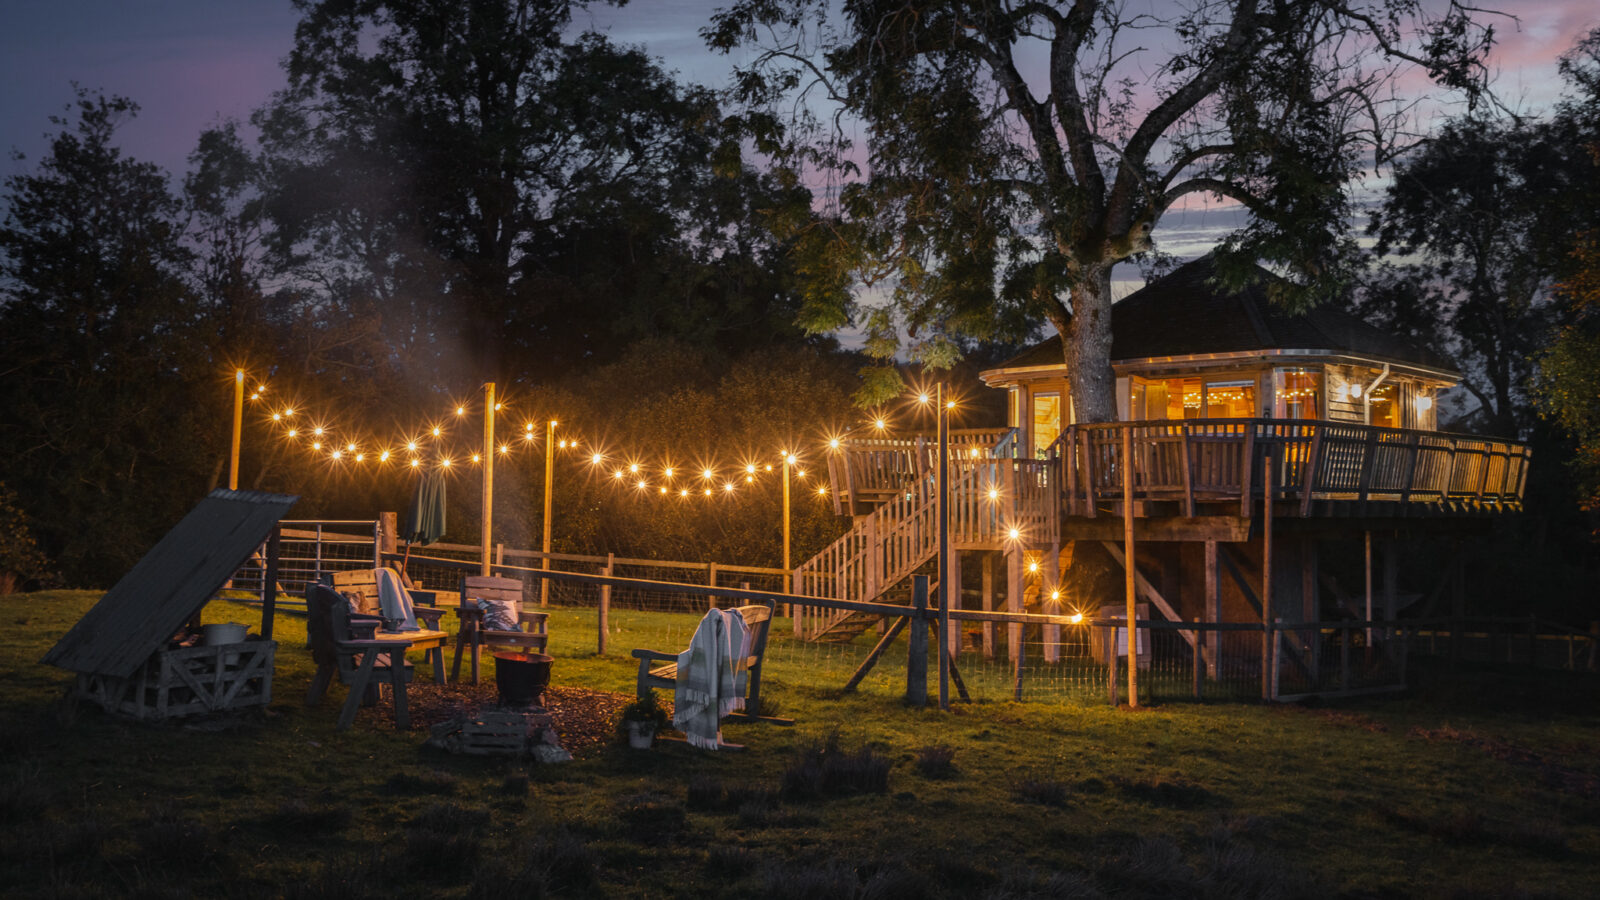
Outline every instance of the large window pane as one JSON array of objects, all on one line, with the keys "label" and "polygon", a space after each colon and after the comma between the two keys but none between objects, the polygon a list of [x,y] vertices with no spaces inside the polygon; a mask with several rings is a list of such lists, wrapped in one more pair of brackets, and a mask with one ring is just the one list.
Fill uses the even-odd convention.
[{"label": "large window pane", "polygon": [[1322,374],[1317,371],[1291,370],[1280,370],[1281,384],[1279,396],[1283,416],[1287,418],[1314,419],[1320,417],[1320,397],[1322,389]]},{"label": "large window pane", "polygon": [[1398,386],[1393,382],[1388,382],[1373,390],[1367,399],[1370,411],[1370,424],[1385,427],[1400,427],[1398,404]]},{"label": "large window pane", "polygon": [[1204,398],[1206,418],[1246,418],[1255,416],[1255,382],[1251,380],[1209,381],[1205,386],[1205,394]]},{"label": "large window pane", "polygon": [[1034,394],[1032,427],[1033,439],[1033,456],[1037,458],[1043,456],[1050,445],[1059,437],[1061,430],[1061,399],[1059,393]]}]

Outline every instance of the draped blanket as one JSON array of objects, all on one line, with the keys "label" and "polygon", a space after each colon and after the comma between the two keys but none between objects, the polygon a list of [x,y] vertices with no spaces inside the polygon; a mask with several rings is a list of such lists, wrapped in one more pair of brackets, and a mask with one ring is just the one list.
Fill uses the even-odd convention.
[{"label": "draped blanket", "polygon": [[378,590],[380,615],[385,618],[398,621],[397,631],[417,631],[421,628],[416,621],[412,599],[400,581],[398,574],[391,568],[383,567],[375,570]]},{"label": "draped blanket", "polygon": [[684,732],[690,745],[706,749],[716,749],[720,742],[719,719],[728,713],[743,708],[747,674],[746,664],[750,634],[742,616],[735,612],[711,609],[696,629],[688,649],[678,655],[674,725]]}]

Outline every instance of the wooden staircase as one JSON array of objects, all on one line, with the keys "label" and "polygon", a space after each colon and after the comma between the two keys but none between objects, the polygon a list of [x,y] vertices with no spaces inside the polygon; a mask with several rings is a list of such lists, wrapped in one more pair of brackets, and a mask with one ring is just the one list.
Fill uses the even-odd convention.
[{"label": "wooden staircase", "polygon": [[[938,515],[935,478],[930,474],[907,477],[870,512],[855,517],[852,529],[795,570],[793,590],[798,594],[848,601],[875,601],[897,588],[907,577],[934,562],[938,549]],[[1048,462],[972,455],[951,459],[948,519],[952,549],[1020,550],[1047,547],[1054,551],[1059,535],[1058,493]],[[799,636],[811,641],[842,642],[851,640],[878,621],[880,616],[802,607]]]},{"label": "wooden staircase", "polygon": [[[936,556],[938,548],[937,502],[934,478],[913,478],[889,500],[866,515],[855,518],[852,529],[795,570],[795,591],[800,594],[843,600],[870,601],[878,598]],[[882,617],[851,611],[806,609],[801,629],[803,639],[824,642],[848,642],[876,623]],[[968,481],[976,475],[975,469],[960,476]]]}]

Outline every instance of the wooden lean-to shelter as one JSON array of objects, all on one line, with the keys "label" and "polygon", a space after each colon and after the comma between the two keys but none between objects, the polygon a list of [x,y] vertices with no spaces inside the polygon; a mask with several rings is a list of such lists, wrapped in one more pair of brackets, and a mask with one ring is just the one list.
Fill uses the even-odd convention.
[{"label": "wooden lean-to shelter", "polygon": [[[1118,423],[1077,425],[1058,336],[982,373],[985,384],[1009,393],[1007,429],[952,431],[949,584],[960,584],[962,566],[982,566],[981,607],[1096,616],[1123,602],[1119,592],[1094,596],[1066,574],[1086,557],[1120,569],[1128,519],[1138,548],[1137,598],[1158,618],[1189,622],[1317,623],[1326,619],[1318,543],[1352,539],[1364,543],[1367,563],[1365,606],[1348,590],[1333,598],[1342,617],[1394,620],[1397,610],[1397,541],[1421,535],[1456,535],[1482,527],[1486,516],[1520,508],[1529,450],[1517,442],[1437,431],[1437,395],[1460,381],[1447,362],[1338,308],[1324,307],[1294,316],[1268,302],[1269,273],[1242,291],[1220,288],[1208,256],[1181,267],[1112,306]],[[853,518],[851,532],[795,571],[796,592],[869,601],[887,593],[935,556],[933,473],[936,445],[928,436],[851,436],[829,462],[835,511]],[[847,639],[872,623],[867,617],[819,614],[801,628],[812,640]],[[1373,602],[1372,539],[1383,545],[1382,598]],[[1011,625],[1005,638],[1014,656],[1022,629]],[[1206,667],[1215,672],[1216,647],[1206,648]],[[985,629],[984,651],[994,652],[993,629]],[[1182,632],[1197,653],[1195,631]]]},{"label": "wooden lean-to shelter", "polygon": [[209,645],[179,638],[185,628],[271,533],[298,497],[257,492],[216,489],[162,538],[41,660],[77,673],[77,693],[111,710],[143,718],[165,718],[269,703],[276,642],[262,637]]}]

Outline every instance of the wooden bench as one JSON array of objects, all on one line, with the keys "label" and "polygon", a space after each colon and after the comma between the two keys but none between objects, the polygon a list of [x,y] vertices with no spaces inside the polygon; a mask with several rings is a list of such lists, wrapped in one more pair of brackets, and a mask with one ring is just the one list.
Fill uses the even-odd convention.
[{"label": "wooden bench", "polygon": [[412,643],[399,635],[378,639],[375,634],[381,619],[351,613],[344,596],[326,585],[312,584],[306,590],[308,632],[313,658],[318,667],[305,700],[307,706],[315,706],[323,699],[335,676],[351,688],[335,728],[343,731],[353,723],[358,707],[378,703],[381,684],[386,682],[391,686],[397,728],[409,728],[405,685],[411,678],[411,666],[404,656]]},{"label": "wooden bench", "polygon": [[[780,725],[793,725],[793,719],[760,716],[761,673],[769,628],[775,605],[772,600],[762,604],[740,607],[732,610],[741,616],[750,632],[750,654],[744,661],[747,674],[744,711],[731,713],[725,719],[732,721],[757,721]],[[642,698],[653,688],[676,690],[678,654],[645,649],[634,649],[631,655],[639,661],[635,695]],[[668,665],[655,665],[664,662]]]},{"label": "wooden bench", "polygon": [[[545,653],[548,645],[548,613],[527,608],[523,581],[513,578],[479,575],[462,577],[460,585],[461,602],[456,611],[460,620],[451,678],[459,683],[462,652],[470,648],[470,680],[474,685],[479,679],[481,650],[485,647],[515,649],[522,652]],[[518,631],[491,630],[483,628],[484,612],[471,602],[476,599],[512,602],[517,610]]]}]

